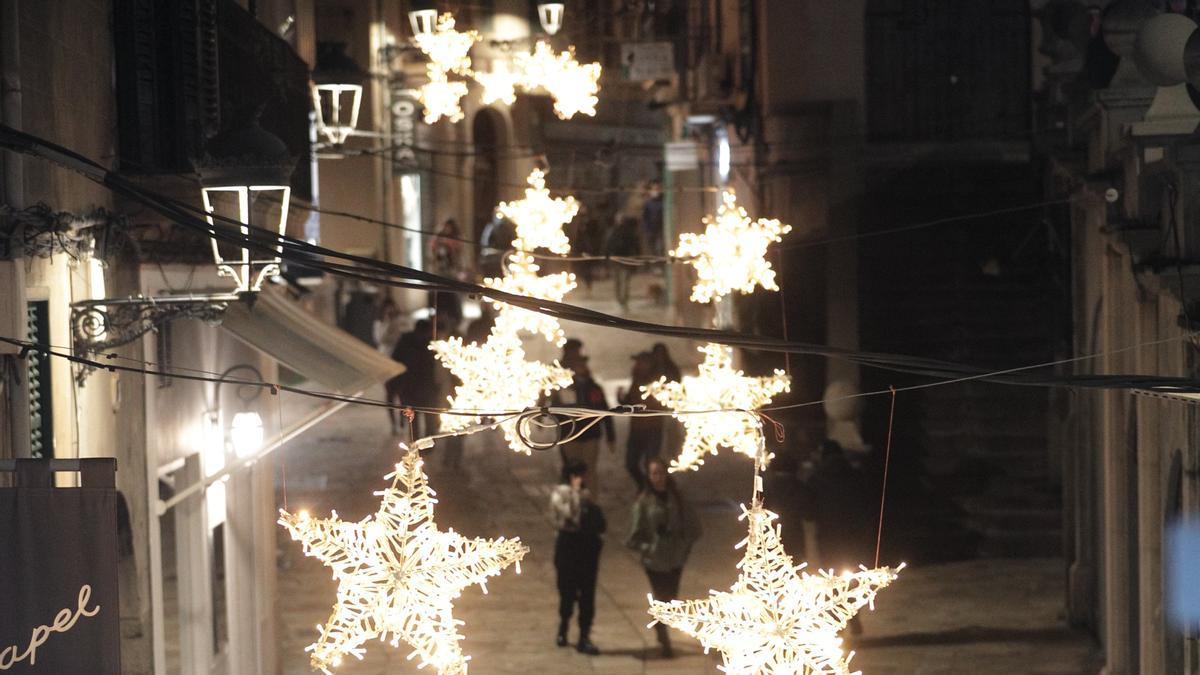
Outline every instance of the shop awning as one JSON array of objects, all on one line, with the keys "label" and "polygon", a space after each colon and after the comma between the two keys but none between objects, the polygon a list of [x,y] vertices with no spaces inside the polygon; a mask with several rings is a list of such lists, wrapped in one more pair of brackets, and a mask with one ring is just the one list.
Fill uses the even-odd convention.
[{"label": "shop awning", "polygon": [[[262,290],[251,307],[243,303],[230,304],[221,324],[238,338],[313,382],[313,389],[354,397],[404,371],[404,367],[345,331],[323,322],[277,289]],[[244,469],[317,425],[347,405],[347,400],[333,400],[313,409],[265,442],[263,447],[251,456],[238,459],[213,475],[180,488],[171,498],[158,501],[158,513],[162,515],[179,503],[215,482]]]},{"label": "shop awning", "polygon": [[222,325],[239,339],[263,352],[283,365],[319,385],[315,388],[348,394],[360,392],[403,372],[404,367],[352,335],[319,319],[277,289],[267,288],[260,292],[254,304],[233,303],[226,312]]}]

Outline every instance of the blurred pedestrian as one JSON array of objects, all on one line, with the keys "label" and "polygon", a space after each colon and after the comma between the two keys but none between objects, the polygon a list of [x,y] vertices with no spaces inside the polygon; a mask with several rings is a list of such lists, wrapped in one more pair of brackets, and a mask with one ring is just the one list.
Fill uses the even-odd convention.
[{"label": "blurred pedestrian", "polygon": [[429,242],[430,269],[435,273],[444,276],[457,278],[458,273],[462,266],[463,238],[457,221],[453,218],[447,218],[437,229]]},{"label": "blurred pedestrian", "polygon": [[[574,243],[579,255],[592,256],[603,255],[603,244],[601,236],[599,221],[589,217],[577,227],[577,233]],[[593,260],[582,260],[576,262],[575,268],[577,276],[584,281],[586,289],[590,292],[593,288],[596,266],[603,261]]]},{"label": "blurred pedestrian", "polygon": [[[605,255],[618,257],[629,256],[636,256],[639,252],[639,246],[638,219],[631,217],[625,216],[618,219],[616,226],[612,228],[608,234],[605,244]],[[631,279],[634,270],[631,266],[617,262],[612,262],[615,287],[615,296],[622,310],[628,310]]]},{"label": "blurred pedestrian", "polygon": [[385,354],[390,355],[400,337],[404,333],[407,322],[397,303],[389,296],[385,296],[378,308],[373,330],[374,339],[378,350]]},{"label": "blurred pedestrian", "polygon": [[[559,445],[563,466],[582,463],[591,468],[590,484],[595,494],[599,493],[600,486],[598,458],[602,439],[607,444],[611,453],[615,437],[614,423],[610,415],[598,420],[573,420],[568,417],[562,427],[563,436],[567,438],[578,435],[567,442]],[[554,392],[551,399],[553,405],[605,411],[610,410],[603,390],[592,376],[586,356],[581,356],[572,368],[574,372],[572,384],[566,389]]]},{"label": "blurred pedestrian", "polygon": [[[386,384],[388,403],[394,405],[429,408],[437,406],[438,387],[430,386],[436,375],[436,359],[429,347],[434,332],[430,320],[423,319],[416,322],[412,331],[401,336],[392,352],[391,357],[405,366],[405,372],[390,379]],[[416,416],[412,433],[417,435],[416,420],[421,420],[422,431],[426,435],[437,429],[437,415],[426,414]],[[399,434],[403,419],[397,408],[389,408],[393,434]]]},{"label": "blurred pedestrian", "polygon": [[650,255],[662,255],[663,231],[663,211],[664,207],[661,181],[656,180],[649,181],[647,188],[647,197],[642,206],[642,228],[645,245],[645,254]]},{"label": "blurred pedestrian", "polygon": [[571,464],[563,468],[563,482],[552,491],[550,499],[551,516],[557,531],[554,559],[559,597],[559,613],[560,621],[556,639],[557,647],[568,646],[568,628],[575,604],[579,607],[579,637],[576,647],[577,651],[590,655],[599,655],[599,649],[590,641],[590,632],[595,612],[595,593],[600,555],[603,543],[602,536],[606,530],[606,521],[588,486],[589,469],[585,464]]},{"label": "blurred pedestrian", "polygon": [[559,362],[562,367],[574,370],[579,363],[586,359],[582,352],[583,346],[581,341],[577,338],[568,338],[563,344]]},{"label": "blurred pedestrian", "polygon": [[[668,472],[666,462],[660,458],[652,458],[647,465],[647,484],[633,505],[630,529],[625,545],[639,553],[652,589],[652,595],[655,600],[667,602],[677,599],[682,571],[693,546],[702,534],[702,526],[696,510],[685,500]],[[655,627],[663,658],[673,658],[673,652],[667,627],[659,622]]]},{"label": "blurred pedestrian", "polygon": [[480,239],[481,248],[479,273],[486,277],[499,277],[503,275],[504,258],[512,248],[512,244],[515,237],[515,228],[510,221],[497,214],[484,226]]},{"label": "blurred pedestrian", "polygon": [[[645,488],[645,467],[649,459],[659,457],[661,449],[663,427],[665,418],[661,416],[634,416],[629,418],[629,429],[626,446],[625,467],[639,492]],[[658,379],[654,367],[653,353],[644,351],[633,356],[634,363],[631,372],[630,388],[620,393],[619,403],[623,405],[638,406],[648,412],[660,411],[664,409],[654,397],[644,399],[640,388]]]},{"label": "blurred pedestrian", "polygon": [[653,371],[655,379],[664,378],[668,381],[681,381],[682,376],[678,365],[673,361],[668,348],[664,343],[658,342],[653,345],[651,351],[653,362]]}]

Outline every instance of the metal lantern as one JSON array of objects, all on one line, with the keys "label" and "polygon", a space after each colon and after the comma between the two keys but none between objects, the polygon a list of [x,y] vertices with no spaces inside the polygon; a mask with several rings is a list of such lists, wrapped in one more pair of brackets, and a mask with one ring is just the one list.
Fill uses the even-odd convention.
[{"label": "metal lantern", "polygon": [[550,35],[555,35],[561,30],[565,11],[565,3],[561,2],[539,2],[537,6],[539,20],[544,31]]},{"label": "metal lantern", "polygon": [[285,232],[290,198],[290,177],[295,161],[282,140],[259,126],[256,114],[249,122],[236,126],[209,139],[204,157],[195,163],[200,175],[203,203],[212,234],[212,252],[220,275],[233,278],[238,294],[259,291],[265,279],[279,273],[282,243],[275,244],[275,255],[264,255],[263,251],[219,239],[216,232],[250,234],[251,228],[281,235]]},{"label": "metal lantern", "polygon": [[411,4],[412,8],[408,13],[410,22],[414,36],[432,34],[434,30],[438,16],[435,0],[414,0]]},{"label": "metal lantern", "polygon": [[363,87],[367,74],[346,52],[347,44],[338,42],[320,42],[317,47],[317,61],[313,73],[312,93],[316,115],[317,130],[333,145],[342,145],[357,126],[363,93]]}]

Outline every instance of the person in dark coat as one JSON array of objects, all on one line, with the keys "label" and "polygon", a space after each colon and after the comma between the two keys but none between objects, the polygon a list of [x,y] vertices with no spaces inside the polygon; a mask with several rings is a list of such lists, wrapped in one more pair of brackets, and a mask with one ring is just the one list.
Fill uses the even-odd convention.
[{"label": "person in dark coat", "polygon": [[[437,365],[435,356],[429,347],[433,333],[431,321],[422,319],[416,322],[412,331],[401,336],[391,354],[392,359],[401,363],[406,367],[405,372],[390,379],[385,383],[389,404],[419,407],[433,407],[437,405],[436,395],[437,388],[431,385],[436,374]],[[416,420],[424,420],[422,432],[427,435],[436,428],[436,414],[417,415]],[[402,415],[394,408],[389,408],[393,434],[398,433],[401,427]],[[413,434],[418,433],[414,427]]]},{"label": "person in dark coat", "polygon": [[[626,444],[625,467],[639,492],[645,488],[645,467],[648,460],[660,455],[665,417],[659,416],[635,416],[629,418],[629,431]],[[653,355],[649,352],[640,352],[633,357],[634,363],[631,373],[631,381],[629,389],[621,394],[619,401],[622,405],[639,406],[648,411],[660,411],[664,409],[653,396],[644,400],[640,388],[658,379],[655,371]]]},{"label": "person in dark coat", "polygon": [[[631,217],[621,217],[613,229],[609,232],[605,245],[605,255],[612,256],[633,256],[638,254],[640,250],[638,225],[638,219]],[[627,310],[630,294],[630,283],[633,271],[629,265],[613,262],[613,269],[616,299],[623,310]]]},{"label": "person in dark coat", "polygon": [[[594,493],[599,494],[599,474],[598,463],[601,440],[605,441],[611,452],[615,438],[615,431],[612,417],[606,416],[597,423],[589,425],[590,420],[581,422],[567,421],[562,428],[563,437],[570,437],[579,432],[577,437],[559,446],[564,468],[573,464],[583,464],[590,467],[591,475],[589,483]],[[609,407],[603,390],[593,377],[588,366],[588,357],[580,355],[572,367],[574,374],[571,386],[564,390],[554,392],[551,399],[553,405],[608,411]]]},{"label": "person in dark coat", "polygon": [[575,605],[579,607],[579,639],[576,645],[577,651],[590,655],[599,655],[599,649],[590,641],[590,632],[595,612],[595,591],[597,582],[599,561],[606,524],[603,513],[587,486],[588,466],[581,464],[571,464],[563,469],[563,482],[552,491],[550,501],[551,516],[557,531],[554,560],[559,596],[559,610],[560,622],[555,643],[560,647],[567,646],[569,624]]}]

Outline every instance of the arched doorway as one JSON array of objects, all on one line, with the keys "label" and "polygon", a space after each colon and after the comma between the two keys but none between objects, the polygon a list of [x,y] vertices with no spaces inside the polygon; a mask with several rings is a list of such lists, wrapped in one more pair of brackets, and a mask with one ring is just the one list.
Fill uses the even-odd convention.
[{"label": "arched doorway", "polygon": [[485,108],[476,113],[472,126],[472,134],[474,166],[472,179],[474,221],[472,225],[476,240],[481,236],[484,228],[490,219],[499,200],[499,150],[501,146],[503,119],[493,110]]}]

